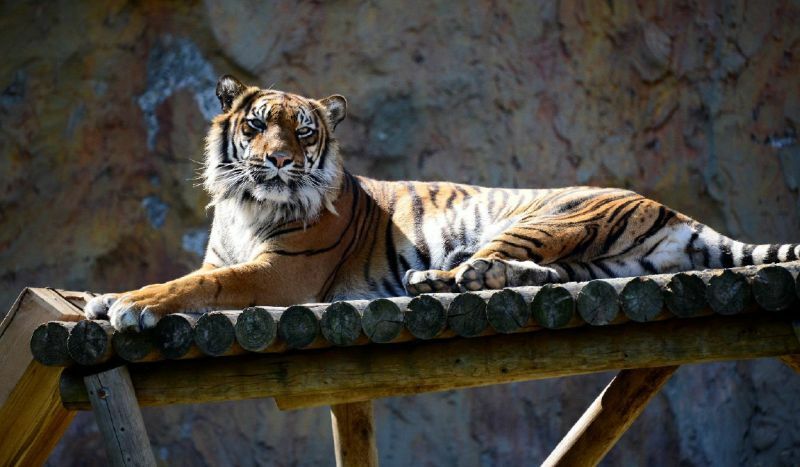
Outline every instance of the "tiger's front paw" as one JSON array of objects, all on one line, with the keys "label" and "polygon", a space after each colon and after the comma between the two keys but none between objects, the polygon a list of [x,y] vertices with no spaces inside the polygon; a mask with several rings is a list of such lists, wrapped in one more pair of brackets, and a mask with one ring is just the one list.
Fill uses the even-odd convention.
[{"label": "tiger's front paw", "polygon": [[103,294],[95,297],[88,301],[84,307],[84,313],[87,319],[95,320],[96,319],[107,319],[109,310],[116,300],[119,294]]},{"label": "tiger's front paw", "polygon": [[111,306],[108,311],[108,318],[112,326],[119,331],[130,331],[137,332],[153,328],[157,323],[166,313],[163,306],[159,306],[157,302],[136,296],[134,291],[130,293],[123,294],[118,297]]},{"label": "tiger's front paw", "polygon": [[167,314],[182,311],[180,306],[170,299],[170,294],[165,291],[161,291],[158,286],[149,286],[135,291],[119,294],[105,294],[93,298],[84,306],[84,313],[88,319],[108,319],[115,330],[136,332],[153,328],[162,317]]}]

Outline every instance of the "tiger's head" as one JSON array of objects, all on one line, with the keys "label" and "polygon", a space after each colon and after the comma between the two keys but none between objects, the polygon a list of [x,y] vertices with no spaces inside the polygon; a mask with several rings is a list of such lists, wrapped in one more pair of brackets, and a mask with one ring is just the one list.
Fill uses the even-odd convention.
[{"label": "tiger's head", "polygon": [[346,116],[346,100],[340,94],[317,100],[279,91],[246,86],[230,75],[219,78],[216,91],[223,112],[213,119],[206,141],[204,185],[212,197],[212,205],[224,200],[253,204],[282,213],[283,221],[316,216],[323,206],[333,210],[332,203],[338,195],[342,174],[342,164],[336,140],[332,136],[333,130]]}]

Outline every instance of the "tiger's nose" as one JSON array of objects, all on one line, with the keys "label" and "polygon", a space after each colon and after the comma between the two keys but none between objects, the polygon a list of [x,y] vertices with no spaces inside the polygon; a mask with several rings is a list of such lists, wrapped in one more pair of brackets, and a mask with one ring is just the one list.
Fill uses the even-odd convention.
[{"label": "tiger's nose", "polygon": [[267,161],[271,162],[275,167],[279,169],[291,162],[291,157],[287,152],[279,151],[266,156]]}]

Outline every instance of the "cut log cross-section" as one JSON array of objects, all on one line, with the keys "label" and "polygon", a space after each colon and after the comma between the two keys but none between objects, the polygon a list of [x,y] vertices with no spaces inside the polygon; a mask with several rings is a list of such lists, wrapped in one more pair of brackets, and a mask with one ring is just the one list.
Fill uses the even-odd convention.
[{"label": "cut log cross-section", "polygon": [[201,315],[173,314],[162,319],[153,332],[140,333],[114,333],[104,321],[92,321],[79,324],[54,322],[38,328],[31,339],[31,350],[40,363],[57,366],[101,364],[116,355],[130,362],[144,362],[168,359],[187,359],[208,356],[228,356],[249,352],[270,353],[340,346],[346,346],[530,332],[546,329],[562,329],[588,325],[601,326],[713,315],[734,315],[753,312],[785,312],[798,305],[794,275],[800,275],[800,262],[776,265],[615,279],[457,294],[449,293],[424,295],[413,299],[402,297],[280,307],[254,307],[243,310],[216,311]]}]

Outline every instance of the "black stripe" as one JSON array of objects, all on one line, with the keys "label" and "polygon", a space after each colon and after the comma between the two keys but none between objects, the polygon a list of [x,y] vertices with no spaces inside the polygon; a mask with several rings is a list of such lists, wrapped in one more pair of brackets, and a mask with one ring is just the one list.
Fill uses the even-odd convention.
[{"label": "black stripe", "polygon": [[[359,242],[368,226],[368,224],[365,220],[370,216],[372,209],[372,203],[367,203],[366,209],[361,211],[365,214],[360,212],[355,222],[356,229],[352,229],[353,225],[352,223],[347,230],[354,230],[354,233],[340,258],[338,262],[326,280],[324,287],[323,297],[329,297],[329,293],[335,282],[335,279],[340,269],[350,257],[351,254],[357,249]],[[363,195],[365,203],[370,199],[363,190],[361,190],[357,183],[349,173],[345,173],[348,181],[352,184],[354,191],[354,195],[359,201]]]},{"label": "black stripe", "polygon": [[402,271],[406,272],[409,270],[414,269],[404,255],[401,254],[397,255],[397,256]]},{"label": "black stripe", "polygon": [[500,239],[494,239],[491,243],[498,243],[510,246],[510,247],[520,249],[526,252],[527,258],[528,259],[538,263],[542,259],[541,255],[537,254],[527,246],[514,243],[506,240]]},{"label": "black stripe", "polygon": [[646,232],[635,239],[633,243],[641,244],[653,235],[664,227],[670,221],[675,217],[675,213],[673,211],[669,210],[663,206],[659,206],[659,213],[657,218],[652,225]]},{"label": "black stripe", "polygon": [[427,185],[428,187],[429,194],[429,198],[434,207],[438,208],[438,204],[436,200],[438,194],[440,189],[439,184],[434,182]]},{"label": "black stripe", "polygon": [[456,197],[456,193],[457,193],[454,189],[450,194],[445,203],[446,208],[450,211],[453,207],[453,203]]},{"label": "black stripe", "polygon": [[638,208],[639,204],[636,204],[615,223],[606,237],[601,248],[601,251],[610,252],[611,248],[616,241],[620,238],[627,228],[628,224],[628,220]]},{"label": "black stripe", "polygon": [[415,233],[414,246],[421,264],[426,269],[430,269],[431,263],[430,254],[424,236],[424,228],[425,211],[423,202],[421,198],[417,193],[413,183],[408,183],[407,188],[412,199],[412,212],[414,223],[414,229]]},{"label": "black stripe", "polygon": [[463,201],[466,201],[470,196],[470,195],[463,187],[459,185],[455,185],[454,188],[458,193],[462,194],[463,198],[462,202]]},{"label": "black stripe", "polygon": [[717,246],[720,252],[720,263],[723,268],[730,268],[734,266],[734,261],[732,252],[731,248],[731,244],[726,237],[720,235],[719,241]]},{"label": "black stripe", "polygon": [[686,252],[691,264],[691,270],[696,268],[694,260],[694,255],[698,250],[694,246],[695,241],[699,238],[699,233],[696,231],[692,233],[689,241],[686,246],[685,249]]},{"label": "black stripe", "polygon": [[395,196],[394,192],[387,208],[387,223],[385,229],[385,248],[386,260],[390,271],[396,282],[397,283],[402,283],[402,276],[399,270],[397,252],[394,245],[393,232],[394,223],[392,219],[396,202]]},{"label": "black stripe", "polygon": [[743,249],[741,261],[741,266],[749,266],[754,264],[753,252],[757,245],[749,244],[745,244]]},{"label": "black stripe", "polygon": [[[371,272],[372,260],[374,259],[374,255],[373,255],[378,238],[377,229],[370,229],[372,236],[372,240],[369,247],[366,261],[365,261],[363,274],[366,279],[369,286],[374,288],[375,284],[375,280],[371,276]],[[376,226],[380,216],[380,210],[373,208],[372,216],[369,221],[369,225]],[[370,205],[375,206],[374,199],[369,195],[367,195],[367,201]]]},{"label": "black stripe", "polygon": [[615,275],[607,265],[602,261],[594,261],[592,262],[608,276],[606,277],[615,277]]},{"label": "black stripe", "polygon": [[566,263],[558,263],[558,265],[564,269],[567,274],[569,281],[575,281],[576,279],[576,274],[573,268]]},{"label": "black stripe", "polygon": [[[273,253],[285,256],[298,256],[303,255],[308,256],[312,256],[327,252],[337,247],[343,240],[349,229],[345,227],[334,243],[322,248],[303,250],[298,251],[276,250],[268,251],[264,253]],[[354,183],[351,183],[350,176],[349,174],[345,174],[348,185],[351,185],[351,188],[353,199],[349,220],[346,226],[350,226],[354,224],[358,210],[360,196],[358,196],[357,188]]]},{"label": "black stripe", "polygon": [[593,280],[598,278],[597,277],[593,270],[591,269],[589,264],[585,262],[578,262],[577,265],[581,267],[587,271],[589,278]]},{"label": "black stripe", "polygon": [[787,254],[787,256],[784,261],[793,261],[798,259],[797,256],[795,249],[796,250],[797,245],[790,245],[789,250]]},{"label": "black stripe", "polygon": [[778,250],[781,245],[775,244],[771,244],[773,245],[769,245],[767,253],[764,260],[764,263],[774,263],[779,262],[778,254]]},{"label": "black stripe", "polygon": [[502,234],[507,235],[532,243],[536,247],[542,247],[543,243],[541,240],[531,237],[515,233],[516,232],[507,231]]},{"label": "black stripe", "polygon": [[220,146],[220,154],[222,163],[226,163],[226,164],[231,162],[230,156],[228,153],[228,140],[229,136],[230,122],[227,118],[222,124],[221,132],[222,136]]},{"label": "black stripe", "polygon": [[613,222],[615,217],[626,207],[630,205],[630,204],[639,201],[643,201],[640,199],[633,199],[622,203],[616,208],[614,210],[608,218],[608,223],[609,223]]},{"label": "black stripe", "polygon": [[249,94],[243,97],[240,101],[238,106],[233,111],[234,113],[243,110],[241,109],[246,109],[245,114],[249,114],[252,105],[257,96],[261,95],[261,90],[257,89]]},{"label": "black stripe", "polygon": [[598,226],[591,224],[584,226],[585,234],[578,244],[576,245],[564,255],[560,257],[557,261],[568,257],[575,258],[581,258],[586,251],[594,242],[598,234]]},{"label": "black stripe", "polygon": [[648,273],[651,274],[655,274],[659,272],[652,263],[648,260],[644,259],[640,259],[639,262],[640,266]]}]

